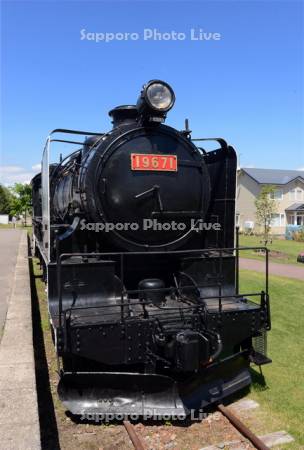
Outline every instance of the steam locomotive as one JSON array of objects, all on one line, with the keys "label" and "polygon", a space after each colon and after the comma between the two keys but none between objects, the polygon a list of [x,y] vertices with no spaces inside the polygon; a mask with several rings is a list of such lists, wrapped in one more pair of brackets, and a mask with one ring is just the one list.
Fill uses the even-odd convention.
[{"label": "steam locomotive", "polygon": [[[187,119],[185,128],[181,131],[164,124],[167,114],[175,103],[175,94],[168,84],[159,80],[152,80],[143,86],[136,105],[118,106],[109,112],[114,127],[106,134],[60,129],[54,130],[47,139],[42,160],[42,171],[32,179],[34,251],[40,258],[47,287],[49,317],[58,359],[60,377],[58,387],[59,398],[73,414],[132,414],[164,417],[187,416],[188,412],[218,401],[250,384],[250,362],[260,365],[271,362],[265,353],[266,333],[271,328],[267,276],[265,289],[256,293],[240,294],[238,283],[238,244],[235,240],[236,153],[222,138],[214,139],[216,150],[208,151],[202,147],[208,139],[192,139]],[[76,150],[56,163],[51,163],[50,148],[54,146],[76,146]]]}]

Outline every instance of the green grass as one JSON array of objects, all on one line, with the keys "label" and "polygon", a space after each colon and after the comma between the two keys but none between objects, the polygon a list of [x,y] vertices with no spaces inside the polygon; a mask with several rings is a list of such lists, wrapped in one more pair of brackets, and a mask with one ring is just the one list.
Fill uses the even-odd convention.
[{"label": "green grass", "polygon": [[[300,252],[304,252],[304,242],[300,242],[284,240],[276,238],[272,240],[272,244],[268,244],[267,246],[270,251],[270,260],[278,263],[302,265],[304,266],[302,263],[297,263],[297,257]],[[262,238],[258,236],[252,236],[240,235],[240,246],[253,247],[264,246],[262,242]],[[264,259],[264,256],[257,253],[252,250],[245,250],[240,252],[240,257],[256,259],[260,260]],[[280,254],[275,254],[275,252],[280,252]]]},{"label": "green grass", "polygon": [[[8,223],[10,224],[0,224],[0,230],[1,228],[5,229],[9,229],[11,228],[13,229],[14,227],[12,223]],[[16,228],[22,228],[25,227],[21,224],[16,224]]]},{"label": "green grass", "polygon": [[[272,330],[268,335],[269,355],[273,362],[262,369],[267,383],[267,387],[255,382],[249,396],[259,402],[267,423],[264,431],[269,432],[269,424],[273,423],[274,431],[286,429],[297,441],[283,448],[292,449],[304,449],[304,423],[303,419],[304,407],[304,383],[303,360],[304,329],[303,322],[304,294],[304,282],[271,276],[270,293],[272,320]],[[248,292],[255,290],[263,285],[263,274],[249,271],[241,271],[241,290]]]}]

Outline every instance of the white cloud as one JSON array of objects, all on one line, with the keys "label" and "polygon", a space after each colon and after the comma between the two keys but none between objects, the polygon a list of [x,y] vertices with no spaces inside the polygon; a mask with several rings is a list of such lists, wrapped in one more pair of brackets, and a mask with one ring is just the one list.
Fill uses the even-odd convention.
[{"label": "white cloud", "polygon": [[33,164],[32,169],[33,171],[37,171],[37,172],[41,171],[41,163],[38,163],[34,165]]},{"label": "white cloud", "polygon": [[22,172],[25,170],[20,166],[0,166],[1,173],[8,174],[13,174]]},{"label": "white cloud", "polygon": [[304,171],[304,167],[300,167],[296,170],[303,171]]},{"label": "white cloud", "polygon": [[34,176],[40,169],[40,165],[34,165],[31,169],[25,168],[21,166],[0,166],[0,183],[6,186],[11,186],[17,183],[29,183]]}]

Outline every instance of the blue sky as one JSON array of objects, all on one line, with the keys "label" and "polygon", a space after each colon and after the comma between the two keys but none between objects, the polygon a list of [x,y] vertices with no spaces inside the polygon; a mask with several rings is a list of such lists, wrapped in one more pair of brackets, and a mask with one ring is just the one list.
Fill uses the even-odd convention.
[{"label": "blue sky", "polygon": [[[154,78],[164,79],[172,85],[176,94],[176,105],[167,118],[168,124],[182,130],[185,116],[189,118],[194,137],[222,136],[237,149],[242,166],[274,168],[304,168],[304,156],[303,95],[304,91],[303,54],[303,2],[289,1],[176,1],[149,2],[105,1],[48,1],[2,2],[2,129],[1,152],[2,182],[28,181],[41,159],[42,146],[49,131],[57,127],[99,131],[106,131],[111,127],[107,111],[117,105],[135,102],[143,83]],[[80,39],[83,28],[85,33],[126,32],[139,33],[139,40],[114,41],[107,43]],[[143,29],[156,29],[160,32],[178,31],[186,35],[186,40],[143,40]],[[189,38],[191,28],[220,34],[220,40],[194,41]]]}]

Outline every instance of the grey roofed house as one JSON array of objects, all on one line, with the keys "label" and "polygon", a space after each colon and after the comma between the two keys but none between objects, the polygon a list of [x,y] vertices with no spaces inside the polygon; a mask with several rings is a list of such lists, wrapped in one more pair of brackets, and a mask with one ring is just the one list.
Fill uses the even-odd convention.
[{"label": "grey roofed house", "polygon": [[295,170],[273,169],[247,168],[242,168],[241,170],[245,171],[246,173],[259,183],[263,184],[284,185],[298,178],[304,180],[304,170]]},{"label": "grey roofed house", "polygon": [[303,210],[304,212],[304,203],[295,203],[291,205],[284,210],[286,211],[301,211]]},{"label": "grey roofed house", "polygon": [[304,227],[304,170],[265,169],[255,168],[240,168],[237,174],[237,207],[236,205],[237,223],[242,231],[249,228],[257,230],[259,229],[256,219],[256,211],[255,202],[260,192],[263,185],[270,185],[274,186],[274,191],[270,196],[275,200],[277,207],[277,212],[273,216],[271,230],[273,234],[285,234],[287,226],[293,226]]}]

